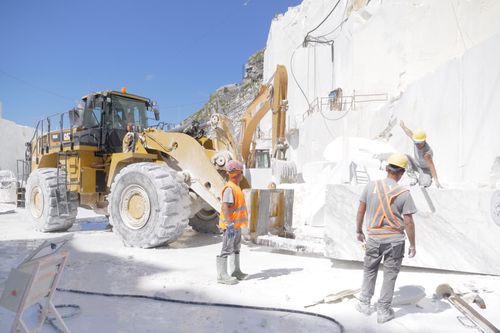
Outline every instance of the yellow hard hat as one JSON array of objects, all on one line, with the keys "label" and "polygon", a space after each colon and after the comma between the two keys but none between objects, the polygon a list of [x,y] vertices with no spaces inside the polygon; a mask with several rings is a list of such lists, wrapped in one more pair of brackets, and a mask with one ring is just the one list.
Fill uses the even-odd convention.
[{"label": "yellow hard hat", "polygon": [[414,141],[415,142],[423,142],[425,141],[427,136],[426,135],[425,131],[421,130],[417,130],[419,131],[414,132],[412,136],[412,138]]},{"label": "yellow hard hat", "polygon": [[405,169],[408,167],[408,159],[406,155],[399,153],[394,153],[390,155],[387,161],[388,163],[389,164]]}]

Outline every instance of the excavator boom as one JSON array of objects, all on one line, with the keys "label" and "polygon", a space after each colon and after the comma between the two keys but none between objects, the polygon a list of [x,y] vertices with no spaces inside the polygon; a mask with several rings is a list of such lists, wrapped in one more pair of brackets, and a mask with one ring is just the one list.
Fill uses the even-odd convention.
[{"label": "excavator boom", "polygon": [[[271,109],[273,113],[272,120],[272,144],[273,156],[278,149],[278,145],[284,143],[285,138],[288,78],[286,68],[282,65],[278,65],[275,73],[273,77],[273,84],[268,84],[262,85],[259,93],[249,106],[242,117],[242,127],[240,144],[243,161],[249,166],[250,154],[251,145],[253,141],[253,137],[258,125],[267,112]],[[284,155],[278,158],[284,159]]]}]

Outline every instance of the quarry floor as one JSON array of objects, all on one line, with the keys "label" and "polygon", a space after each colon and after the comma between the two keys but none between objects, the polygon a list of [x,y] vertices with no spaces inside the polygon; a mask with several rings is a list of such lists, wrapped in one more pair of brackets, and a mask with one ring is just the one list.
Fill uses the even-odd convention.
[{"label": "quarry floor", "polygon": [[[62,288],[117,294],[147,295],[187,301],[234,304],[262,307],[283,308],[318,313],[333,318],[343,326],[346,332],[474,332],[457,320],[463,315],[447,302],[432,298],[437,284],[448,283],[457,291],[464,292],[476,291],[485,301],[487,309],[480,309],[473,303],[474,308],[500,328],[500,277],[404,267],[397,280],[396,289],[404,286],[415,285],[425,288],[426,296],[417,303],[395,308],[397,318],[385,324],[377,324],[376,315],[364,316],[354,309],[355,299],[346,299],[334,304],[322,304],[304,308],[330,294],[346,289],[359,288],[362,276],[361,262],[337,261],[318,256],[308,256],[248,243],[242,245],[242,269],[249,274],[248,279],[232,287],[216,283],[215,257],[220,250],[221,237],[217,235],[198,234],[189,228],[180,239],[167,247],[150,250],[124,247],[116,234],[106,230],[107,220],[82,209],[74,226],[67,233],[45,234],[34,231],[27,220],[23,209],[11,210],[3,204],[0,208],[0,293],[3,289],[9,271],[46,238],[70,234],[74,237],[64,246],[70,254],[59,285]],[[335,322],[319,317],[286,312],[192,304],[179,304],[154,300],[84,295],[58,291],[55,296],[55,304],[78,304],[81,312],[64,320],[72,332],[338,332],[342,331]],[[15,315],[9,311],[0,307],[0,332],[7,332]],[[57,332],[47,323],[42,332]],[[375,293],[379,292],[380,280]]]}]

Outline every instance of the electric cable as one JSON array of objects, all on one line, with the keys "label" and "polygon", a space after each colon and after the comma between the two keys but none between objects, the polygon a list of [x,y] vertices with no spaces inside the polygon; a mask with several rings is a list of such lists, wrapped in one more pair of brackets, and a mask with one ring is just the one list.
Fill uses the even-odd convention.
[{"label": "electric cable", "polygon": [[[336,118],[330,118],[328,117],[324,114],[322,109],[320,107],[320,113],[324,119],[331,121],[337,121],[345,117],[349,114],[352,109],[352,107],[349,107],[349,109],[343,112],[346,112],[340,116]],[[343,111],[339,111],[337,112],[341,112]]]},{"label": "electric cable", "polygon": [[[324,37],[336,31],[340,26],[340,29],[348,19],[346,16],[347,3],[341,23],[336,26],[333,30],[326,34],[316,37],[312,36],[310,37],[309,35],[320,27],[331,15],[335,10],[341,1],[342,0],[338,0],[332,9],[324,19],[313,29],[308,32],[307,33],[301,45],[297,46],[292,53],[290,60],[290,68],[292,76],[295,82],[305,99],[309,108],[311,107],[310,101],[299,83],[295,75],[293,68],[293,62],[296,50],[301,46],[306,46],[308,42],[311,42],[319,44],[324,44],[331,45],[332,49],[332,63],[333,61],[333,51],[334,39],[321,39]],[[339,120],[337,119],[329,119],[322,114],[325,119],[332,120]],[[344,115],[338,119],[342,119],[345,115]]]},{"label": "electric cable", "polygon": [[319,111],[326,129],[330,135],[330,136],[333,140],[335,137],[328,126],[327,121],[336,121],[340,120],[348,115],[352,109],[351,107],[347,110],[346,110],[344,114],[339,117],[335,118],[329,118],[324,114],[322,109],[320,107],[320,111]]},{"label": "electric cable", "polygon": [[[59,309],[64,308],[70,308],[75,309],[74,311],[68,314],[62,315],[61,316],[62,319],[64,319],[72,317],[80,313],[81,309],[79,305],[75,304],[62,304],[58,305],[55,305],[55,308]],[[64,333],[65,331],[60,328],[55,324],[56,318],[52,317],[46,317],[46,322],[48,322],[55,330],[59,332]],[[43,308],[42,308],[41,304],[38,303],[39,308],[39,312],[41,312]]]},{"label": "electric cable", "polygon": [[[308,41],[321,44],[333,42],[333,40],[337,37],[335,36],[330,39],[322,40],[319,38],[323,38],[333,33],[338,29],[342,30],[342,28],[345,23],[349,18],[347,15],[347,11],[348,3],[347,1],[345,7],[342,21],[335,28],[329,32],[325,34],[318,36],[313,36],[309,37]],[[366,5],[370,2],[368,1]]]},{"label": "electric cable", "polygon": [[341,1],[342,0],[338,0],[337,2],[332,9],[324,19],[313,29],[307,33],[304,39],[305,44],[307,41],[307,39],[310,33],[314,32],[316,30],[327,20],[337,7]]},{"label": "electric cable", "polygon": [[335,39],[333,38],[331,39],[321,40],[318,38],[322,38],[327,36],[335,32],[337,29],[342,28],[342,27],[349,18],[350,17],[345,17],[334,29],[327,33],[319,36],[313,36],[309,37],[308,41],[311,42],[322,44],[327,44],[332,41]]},{"label": "electric cable", "polygon": [[202,101],[198,101],[190,103],[183,104],[173,105],[162,106],[162,109],[171,109],[188,106],[194,106],[206,103],[208,101],[204,100]]},{"label": "electric cable", "polygon": [[44,92],[60,98],[66,100],[72,101],[73,103],[73,99],[68,98],[68,97],[40,86],[10,74],[1,69],[0,68],[0,73],[7,77],[12,78],[10,79],[16,80],[26,85]]},{"label": "electric cable", "polygon": [[300,310],[282,308],[272,307],[266,307],[236,304],[196,301],[190,301],[156,296],[152,296],[133,294],[114,294],[101,292],[97,292],[73,289],[61,288],[56,288],[57,291],[88,295],[110,297],[145,299],[180,304],[192,305],[211,306],[231,308],[245,309],[266,311],[281,312],[304,315],[311,316],[324,319],[333,323],[338,327],[341,333],[345,332],[343,325],[335,319],[329,316],[317,313]]},{"label": "electric cable", "polygon": [[457,27],[460,34],[461,39],[463,44],[464,52],[464,54],[467,49],[463,32],[459,22],[455,7],[452,1],[450,0],[450,2],[454,15]]},{"label": "electric cable", "polygon": [[310,103],[308,98],[304,91],[303,90],[296,77],[293,68],[293,61],[295,54],[296,50],[302,46],[302,44],[299,44],[294,50],[291,56],[290,61],[290,70],[293,78],[295,82],[305,99],[307,103],[308,107],[310,107]]}]

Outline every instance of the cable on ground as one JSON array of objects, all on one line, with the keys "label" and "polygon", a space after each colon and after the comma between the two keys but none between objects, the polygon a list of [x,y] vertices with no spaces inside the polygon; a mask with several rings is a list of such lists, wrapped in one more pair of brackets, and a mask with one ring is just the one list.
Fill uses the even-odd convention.
[{"label": "cable on ground", "polygon": [[326,315],[317,313],[299,310],[282,308],[253,306],[249,305],[234,304],[211,302],[191,301],[154,296],[131,294],[115,294],[72,289],[60,288],[56,288],[57,291],[73,293],[85,295],[89,295],[109,297],[131,298],[144,299],[174,303],[191,305],[212,306],[232,308],[248,309],[266,311],[282,312],[312,316],[330,321],[338,327],[341,333],[345,332],[342,324],[335,319]]},{"label": "cable on ground", "polygon": [[[74,309],[74,311],[70,313],[61,316],[62,319],[73,317],[81,312],[81,309],[79,305],[75,304],[61,304],[59,305],[55,305],[56,310],[57,309],[66,308],[70,308]],[[58,327],[55,323],[56,319],[53,317],[47,317],[46,320],[56,331],[60,332],[64,332],[63,330]],[[39,308],[39,312],[41,312],[42,308],[41,304],[38,304]]]}]

